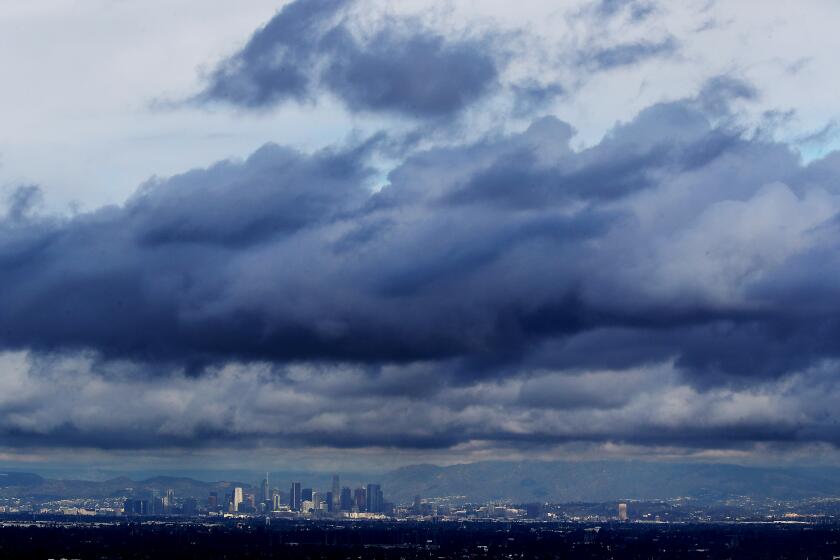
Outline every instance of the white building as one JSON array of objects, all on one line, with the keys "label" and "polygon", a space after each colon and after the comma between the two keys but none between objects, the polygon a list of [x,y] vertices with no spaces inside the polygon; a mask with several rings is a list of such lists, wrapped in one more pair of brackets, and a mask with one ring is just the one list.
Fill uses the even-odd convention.
[{"label": "white building", "polygon": [[235,487],[233,491],[231,507],[233,513],[239,512],[239,507],[243,500],[243,489],[240,487]]}]

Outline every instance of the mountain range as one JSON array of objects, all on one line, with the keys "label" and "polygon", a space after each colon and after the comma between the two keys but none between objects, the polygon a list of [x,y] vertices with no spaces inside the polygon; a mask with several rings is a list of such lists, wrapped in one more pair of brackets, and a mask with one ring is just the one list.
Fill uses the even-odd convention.
[{"label": "mountain range", "polygon": [[[615,500],[655,500],[688,497],[710,503],[743,496],[761,499],[797,500],[840,496],[840,467],[762,467],[722,464],[597,461],[580,462],[562,461],[490,461],[448,466],[422,465],[407,466],[371,478],[371,482],[381,482],[387,500],[408,504],[416,494],[424,498],[453,497],[455,501],[559,502],[601,502]],[[0,472],[0,497],[27,496],[43,499],[140,495],[154,490],[161,491],[171,488],[179,495],[205,499],[212,490],[222,494],[235,485],[254,490],[262,477],[255,473],[253,482],[222,481],[208,482],[184,476],[158,476],[138,480],[122,477],[99,481],[47,478],[32,473]],[[271,473],[272,484],[287,492],[289,482],[293,479],[326,492],[328,488],[329,473],[312,473],[308,478],[296,473]],[[345,484],[359,485],[351,479],[343,478]]]}]

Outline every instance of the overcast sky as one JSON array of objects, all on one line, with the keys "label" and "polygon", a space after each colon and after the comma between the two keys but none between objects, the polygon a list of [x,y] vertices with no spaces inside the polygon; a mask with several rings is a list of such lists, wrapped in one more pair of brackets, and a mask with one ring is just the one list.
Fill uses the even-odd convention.
[{"label": "overcast sky", "polygon": [[572,2],[319,0],[226,2],[219,0],[43,0],[0,4],[0,195],[0,465],[34,468],[253,468],[382,469],[415,462],[453,463],[491,458],[616,458],[824,464],[837,462],[840,433],[840,241],[840,117],[836,2],[753,2],[601,0]]}]

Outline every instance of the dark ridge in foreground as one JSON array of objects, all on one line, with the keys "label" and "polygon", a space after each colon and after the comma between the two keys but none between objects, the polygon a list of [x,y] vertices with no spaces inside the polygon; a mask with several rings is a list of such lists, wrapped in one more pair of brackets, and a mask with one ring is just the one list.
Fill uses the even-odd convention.
[{"label": "dark ridge in foreground", "polygon": [[362,524],[239,524],[217,525],[187,524],[138,524],[0,525],[0,558],[30,559],[61,558],[136,559],[179,558],[188,560],[289,558],[362,559],[403,560],[438,558],[483,559],[519,558],[542,559],[569,558],[594,559],[608,558],[639,559],[689,558],[702,559],[735,558],[790,558],[831,559],[840,553],[840,528],[805,525],[664,525],[616,524],[599,527],[582,525],[546,524],[445,523],[428,524],[382,522]]}]

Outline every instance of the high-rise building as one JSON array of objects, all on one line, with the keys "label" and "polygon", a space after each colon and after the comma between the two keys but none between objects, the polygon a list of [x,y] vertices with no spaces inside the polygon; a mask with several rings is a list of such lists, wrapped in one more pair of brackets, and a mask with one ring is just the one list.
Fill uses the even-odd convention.
[{"label": "high-rise building", "polygon": [[340,501],[340,479],[338,474],[332,476],[331,500],[329,510],[332,511],[336,511],[339,509]]},{"label": "high-rise building", "polygon": [[163,513],[163,501],[158,490],[152,489],[150,493],[149,507],[149,511],[145,513],[153,515]]},{"label": "high-rise building", "polygon": [[621,522],[625,522],[628,520],[627,505],[626,503],[618,503],[618,517]]},{"label": "high-rise building", "polygon": [[340,511],[351,511],[353,507],[353,502],[351,489],[348,487],[344,487],[341,489],[340,500]]},{"label": "high-rise building", "polygon": [[268,476],[268,472],[266,472],[266,476],[264,480],[263,478],[261,489],[261,495],[260,500],[264,502],[268,502],[271,498],[270,494],[270,490]]},{"label": "high-rise building", "polygon": [[164,505],[164,513],[170,513],[173,511],[175,504],[175,500],[174,489],[166,489]]},{"label": "high-rise building", "polygon": [[326,511],[331,513],[337,511],[337,507],[336,505],[337,501],[334,499],[333,492],[331,491],[326,493],[324,501],[325,505]]},{"label": "high-rise building", "polygon": [[360,487],[355,489],[354,494],[354,505],[357,511],[362,512],[366,511],[366,491],[364,487]]},{"label": "high-rise building", "polygon": [[301,482],[295,482],[291,484],[290,492],[290,496],[289,503],[291,511],[300,511],[301,507],[302,498],[301,493]]},{"label": "high-rise building", "polygon": [[535,502],[526,504],[526,517],[534,519],[539,518],[544,515],[545,511],[544,503]]},{"label": "high-rise building", "polygon": [[124,514],[129,515],[145,515],[149,513],[149,503],[147,500],[131,499],[127,499],[124,503]]},{"label": "high-rise building", "polygon": [[368,484],[366,494],[366,511],[373,513],[383,513],[384,499],[380,484]]},{"label": "high-rise building", "polygon": [[197,501],[193,498],[188,498],[184,500],[183,505],[182,511],[183,515],[188,516],[195,516],[198,510],[197,507]]},{"label": "high-rise building", "polygon": [[319,493],[314,490],[311,494],[310,500],[312,503],[312,509],[318,512],[321,508],[321,499]]},{"label": "high-rise building", "polygon": [[313,490],[312,488],[303,488],[301,494],[302,500],[307,501],[311,501]]},{"label": "high-rise building", "polygon": [[231,505],[231,512],[238,512],[240,507],[243,501],[243,489],[240,487],[235,487],[233,490]]},{"label": "high-rise building", "polygon": [[212,511],[216,511],[218,507],[219,503],[218,494],[217,492],[210,492],[208,499],[208,508]]}]

